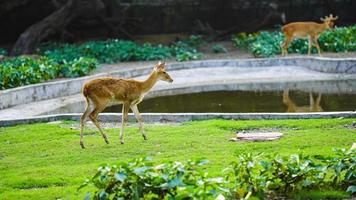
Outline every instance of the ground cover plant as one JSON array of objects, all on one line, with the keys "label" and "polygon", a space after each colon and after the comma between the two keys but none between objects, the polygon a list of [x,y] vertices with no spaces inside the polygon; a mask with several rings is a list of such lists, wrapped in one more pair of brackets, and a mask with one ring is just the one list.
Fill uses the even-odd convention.
[{"label": "ground cover plant", "polygon": [[[205,171],[203,167],[209,161],[205,160],[189,161],[185,163],[175,161],[175,162],[160,163],[155,165],[147,158],[136,159],[130,162],[122,162],[117,165],[104,165],[99,167],[98,171],[91,179],[87,179],[80,187],[79,190],[89,185],[94,185],[97,189],[93,195],[94,199],[203,199],[213,199],[220,195],[230,199],[247,199],[251,196],[274,199],[278,197],[286,197],[290,192],[301,191],[308,189],[321,189],[327,187],[337,189],[343,189],[351,193],[356,193],[356,149],[349,150],[343,149],[334,149],[337,154],[328,158],[321,156],[305,156],[301,154],[294,154],[287,157],[258,154],[248,153],[240,155],[231,163],[224,170],[219,176],[211,176]],[[87,192],[86,198],[90,197],[91,193]]]},{"label": "ground cover plant", "polygon": [[[232,40],[235,46],[239,48],[248,48],[254,56],[259,57],[270,57],[275,55],[279,55],[281,52],[280,44],[283,42],[284,38],[283,34],[279,30],[271,32],[264,31],[257,33],[251,34],[241,33],[234,36]],[[319,44],[322,51],[331,52],[345,52],[356,51],[356,26],[352,26],[348,27],[338,27],[332,30],[325,31],[321,33],[318,39]],[[289,45],[288,52],[291,53],[297,53],[306,54],[308,50],[308,43],[307,39],[296,39]],[[316,49],[315,46],[312,50],[313,53],[316,53]]]},{"label": "ground cover plant", "polygon": [[[85,196],[87,191],[91,193],[91,198],[97,189],[91,185],[76,191],[86,178],[90,178],[97,173],[98,166],[111,166],[123,162],[128,162],[136,158],[151,157],[155,166],[161,163],[178,161],[186,164],[190,159],[197,164],[204,160],[209,160],[208,164],[201,166],[208,174],[208,178],[215,177],[221,177],[222,171],[234,161],[238,161],[238,157],[249,153],[253,155],[264,154],[276,154],[287,159],[292,154],[303,155],[302,159],[313,158],[317,155],[325,157],[335,157],[336,153],[331,148],[350,148],[355,138],[356,130],[352,125],[356,119],[317,119],[313,120],[276,120],[244,121],[222,120],[195,121],[182,124],[160,125],[146,125],[149,141],[143,141],[135,125],[127,128],[126,141],[125,145],[120,145],[118,137],[119,128],[111,128],[104,130],[108,133],[110,144],[105,144],[95,127],[85,130],[87,149],[81,150],[79,143],[79,137],[78,122],[70,122],[24,125],[0,128],[0,199],[81,199]],[[279,140],[268,142],[245,142],[239,143],[226,141],[235,135],[235,131],[248,130],[248,129],[277,130],[286,134]],[[338,186],[336,190],[332,188],[322,188],[300,193],[290,193],[290,195],[305,195],[317,197],[344,198],[349,196],[345,189]],[[221,181],[220,179],[209,179],[212,186]],[[336,160],[330,159],[330,166],[337,163]],[[347,179],[342,178],[335,180],[339,183]],[[327,179],[333,180],[333,176]]]}]

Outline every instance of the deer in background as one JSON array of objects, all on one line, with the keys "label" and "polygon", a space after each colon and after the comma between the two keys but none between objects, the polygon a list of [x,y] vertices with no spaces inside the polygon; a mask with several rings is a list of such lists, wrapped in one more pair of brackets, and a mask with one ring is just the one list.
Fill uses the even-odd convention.
[{"label": "deer in background", "polygon": [[[106,135],[101,128],[97,120],[98,114],[104,110],[110,103],[122,103],[122,115],[120,135],[120,140],[121,144],[124,144],[124,128],[130,107],[138,122],[140,131],[144,139],[147,140],[147,137],[144,131],[143,126],[142,118],[137,107],[137,106],[142,100],[144,96],[155,84],[159,80],[167,81],[171,83],[174,81],[165,70],[165,62],[158,62],[154,67],[152,71],[146,80],[142,81],[131,79],[114,78],[108,77],[91,80],[87,82],[83,85],[82,92],[86,100],[86,107],[84,112],[80,119],[80,144],[82,148],[85,148],[83,141],[83,131],[85,122],[88,117],[95,125],[108,145],[108,140]],[[90,110],[90,103],[94,104],[94,109]]]},{"label": "deer in background", "polygon": [[316,44],[315,45],[318,51],[318,54],[321,55],[320,50],[320,48],[317,40],[320,33],[321,33],[325,30],[330,29],[332,29],[334,25],[334,21],[338,19],[338,17],[333,17],[332,13],[330,16],[326,16],[325,18],[320,18],[323,23],[309,22],[295,22],[287,24],[282,27],[282,31],[285,37],[284,43],[283,41],[281,45],[282,55],[283,56],[287,54],[288,54],[288,46],[291,41],[295,38],[303,38],[308,37],[308,55],[310,55],[311,51],[312,44]]},{"label": "deer in background", "polygon": [[309,106],[300,106],[296,105],[292,99],[290,99],[289,94],[289,90],[287,89],[286,88],[283,92],[283,105],[284,103],[287,107],[287,112],[318,112],[323,111],[323,109],[320,105],[321,99],[321,94],[320,92],[315,100],[313,96],[313,95],[310,91],[309,96]]}]

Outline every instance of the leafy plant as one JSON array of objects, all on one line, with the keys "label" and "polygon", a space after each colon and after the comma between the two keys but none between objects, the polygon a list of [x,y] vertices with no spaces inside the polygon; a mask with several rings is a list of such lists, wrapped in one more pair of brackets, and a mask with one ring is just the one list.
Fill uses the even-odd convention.
[{"label": "leafy plant", "polygon": [[8,54],[6,50],[2,48],[0,48],[0,55],[5,56]]},{"label": "leafy plant", "polygon": [[48,58],[44,57],[40,57],[39,59],[35,59],[27,56],[21,56],[5,60],[0,63],[0,89],[14,88],[15,87],[36,83],[54,78],[58,75],[58,70],[59,66],[51,63]]},{"label": "leafy plant", "polygon": [[348,192],[352,193],[356,193],[356,151],[355,149],[351,150],[341,149],[333,149],[337,156],[329,157],[324,157],[318,156],[319,160],[323,161],[326,165],[329,170],[331,170],[330,177],[333,186],[340,186],[345,189],[347,189]]},{"label": "leafy plant", "polygon": [[228,51],[224,46],[217,44],[213,46],[212,45],[212,49],[214,53],[228,53]]},{"label": "leafy plant", "polygon": [[[179,162],[171,162],[155,165],[147,158],[140,158],[127,163],[122,163],[112,166],[106,165],[99,167],[98,171],[93,178],[84,182],[78,189],[85,187],[90,184],[94,185],[97,189],[94,194],[93,199],[162,199],[166,198],[171,199],[205,199],[208,197],[217,195],[216,191],[217,185],[222,182],[222,178],[209,178],[207,173],[201,167],[207,163],[204,160],[190,161],[184,164]],[[91,194],[87,194],[88,198]]]},{"label": "leafy plant", "polygon": [[308,190],[317,188],[318,189],[332,187],[336,189],[342,188],[351,193],[355,193],[355,157],[356,151],[352,150],[338,149],[335,156],[329,157],[317,156],[313,158],[301,154],[284,157],[278,155],[248,154],[241,155],[224,170],[223,177],[211,177],[205,172],[203,166],[208,162],[204,160],[190,161],[184,164],[180,162],[171,162],[155,165],[151,161],[146,158],[137,159],[127,163],[121,163],[117,166],[101,166],[96,174],[93,178],[84,182],[80,189],[89,185],[94,185],[97,189],[94,194],[94,199],[205,199],[221,195],[229,199],[247,199],[252,196],[257,196],[263,198],[267,197],[272,199],[282,196],[288,196],[288,193]]},{"label": "leafy plant", "polygon": [[172,47],[172,52],[175,56],[177,61],[181,62],[182,61],[196,60],[201,58],[202,56],[202,54],[198,52],[195,48],[190,47],[187,43],[181,42],[176,42]]}]

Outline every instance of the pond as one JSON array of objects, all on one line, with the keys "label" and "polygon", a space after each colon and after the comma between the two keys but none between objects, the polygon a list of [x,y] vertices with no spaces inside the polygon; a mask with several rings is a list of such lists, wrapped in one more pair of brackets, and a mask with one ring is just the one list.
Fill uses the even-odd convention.
[{"label": "pond", "polygon": [[[317,112],[340,111],[352,111],[356,110],[356,80],[349,80],[345,81],[320,81],[298,82],[290,82],[250,84],[240,84],[237,90],[228,91],[224,90],[182,94],[168,96],[164,96],[147,99],[139,104],[139,110],[143,113],[150,112],[173,113],[205,113],[210,112],[233,113],[238,113],[277,112]],[[104,112],[121,112],[121,105],[115,105],[107,108]]]}]

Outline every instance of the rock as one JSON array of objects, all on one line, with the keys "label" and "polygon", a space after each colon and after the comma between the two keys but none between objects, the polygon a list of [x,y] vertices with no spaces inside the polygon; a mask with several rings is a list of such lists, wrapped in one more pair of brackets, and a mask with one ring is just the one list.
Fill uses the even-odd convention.
[{"label": "rock", "polygon": [[279,139],[281,136],[282,138],[283,133],[277,132],[252,132],[248,133],[237,133],[237,134],[236,138],[230,138],[229,141],[269,141]]}]

